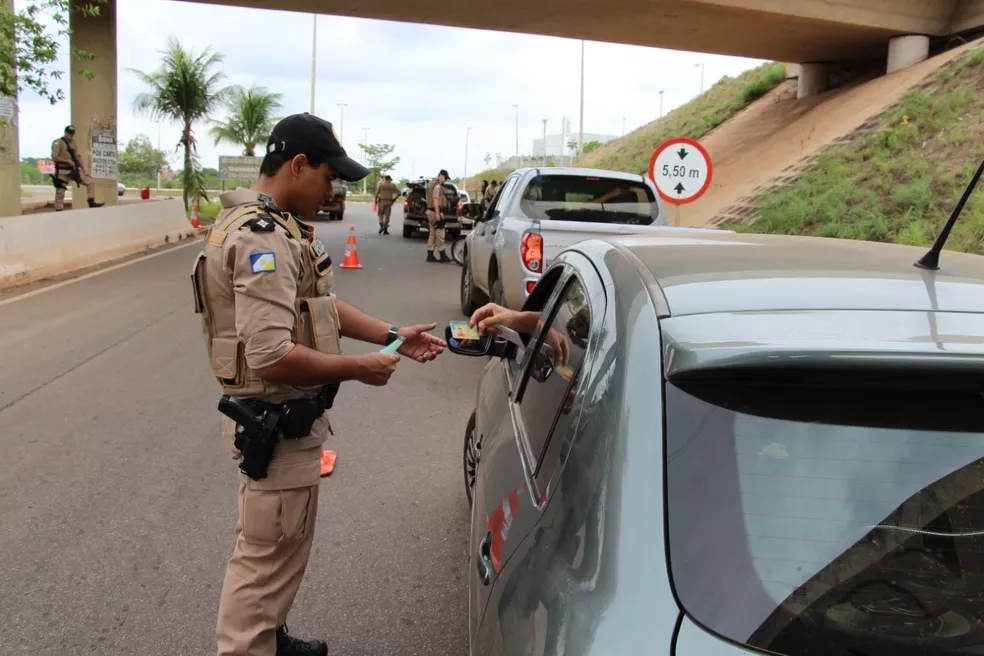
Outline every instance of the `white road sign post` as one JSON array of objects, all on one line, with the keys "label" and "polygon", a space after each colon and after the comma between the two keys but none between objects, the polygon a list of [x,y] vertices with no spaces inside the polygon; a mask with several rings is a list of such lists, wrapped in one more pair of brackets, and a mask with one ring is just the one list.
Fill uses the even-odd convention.
[{"label": "white road sign post", "polygon": [[710,185],[712,177],[712,162],[708,151],[696,141],[688,138],[675,138],[664,143],[653,153],[649,167],[649,176],[663,201],[675,205],[675,224],[679,226],[679,207],[697,200],[706,192]]}]

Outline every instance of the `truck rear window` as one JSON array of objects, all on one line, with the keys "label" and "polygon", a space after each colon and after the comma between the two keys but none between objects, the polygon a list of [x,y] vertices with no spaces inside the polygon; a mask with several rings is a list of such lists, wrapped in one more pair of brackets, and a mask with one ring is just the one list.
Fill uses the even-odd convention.
[{"label": "truck rear window", "polygon": [[678,598],[690,616],[706,628],[735,642],[790,656],[950,655],[984,653],[984,400],[979,392],[888,389],[843,389],[711,382],[666,385],[668,534],[672,575]]},{"label": "truck rear window", "polygon": [[658,218],[658,206],[653,192],[642,180],[634,181],[603,177],[564,175],[541,175],[533,179],[524,190],[520,205],[524,213],[531,219],[636,225],[650,225]]}]

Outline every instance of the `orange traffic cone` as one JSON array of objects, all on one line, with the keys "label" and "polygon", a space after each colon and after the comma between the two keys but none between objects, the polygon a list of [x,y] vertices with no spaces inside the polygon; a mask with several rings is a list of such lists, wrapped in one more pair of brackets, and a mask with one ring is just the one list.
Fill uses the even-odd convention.
[{"label": "orange traffic cone", "polygon": [[351,226],[347,244],[342,264],[341,263],[340,268],[346,268],[361,269],[362,265],[360,264],[359,259],[355,233],[355,227]]},{"label": "orange traffic cone", "polygon": [[191,225],[195,228],[199,228],[200,226],[199,214],[200,210],[200,205],[199,200],[196,196],[194,203],[190,219]]},{"label": "orange traffic cone", "polygon": [[337,457],[337,453],[332,450],[322,450],[321,459],[321,465],[320,476],[323,477],[329,476],[333,471]]}]

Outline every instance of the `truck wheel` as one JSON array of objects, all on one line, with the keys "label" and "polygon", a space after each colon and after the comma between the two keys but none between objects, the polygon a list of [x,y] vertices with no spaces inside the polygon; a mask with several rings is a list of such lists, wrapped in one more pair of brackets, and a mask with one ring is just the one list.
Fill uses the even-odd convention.
[{"label": "truck wheel", "polygon": [[408,239],[412,238],[414,234],[414,230],[413,226],[403,225],[403,237]]}]

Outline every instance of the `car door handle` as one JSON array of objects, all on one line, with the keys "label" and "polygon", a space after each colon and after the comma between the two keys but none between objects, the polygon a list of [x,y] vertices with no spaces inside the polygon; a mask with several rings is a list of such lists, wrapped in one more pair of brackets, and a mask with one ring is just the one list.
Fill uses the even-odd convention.
[{"label": "car door handle", "polygon": [[488,532],[486,536],[479,545],[479,550],[477,564],[478,571],[484,586],[490,585],[492,578],[491,548],[492,538],[492,533]]}]

